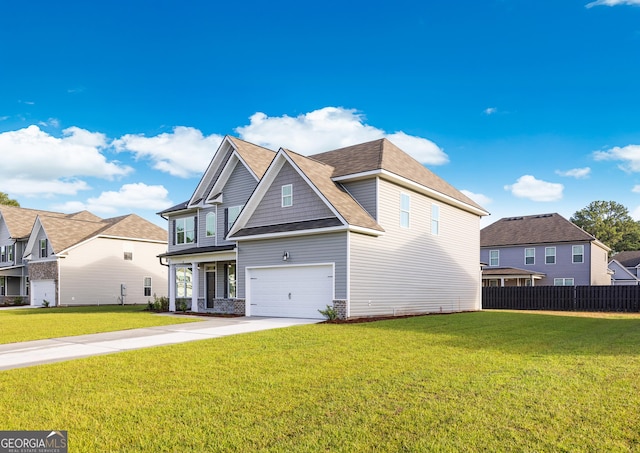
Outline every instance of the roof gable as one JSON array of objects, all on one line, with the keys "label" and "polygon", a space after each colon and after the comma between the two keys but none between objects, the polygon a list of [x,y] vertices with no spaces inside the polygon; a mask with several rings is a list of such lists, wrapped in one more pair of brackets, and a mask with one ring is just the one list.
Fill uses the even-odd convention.
[{"label": "roof gable", "polygon": [[234,137],[226,136],[225,137],[215,153],[208,167],[204,173],[197,187],[188,203],[188,206],[196,206],[202,203],[204,200],[213,198],[224,184],[225,180],[238,162],[242,163],[257,181],[262,177],[275,155],[274,151],[247,142]]},{"label": "roof gable", "polygon": [[640,251],[623,251],[614,255],[613,258],[624,267],[635,267],[640,265]]},{"label": "roof gable", "polygon": [[0,216],[4,221],[10,234],[13,239],[24,239],[29,236],[34,225],[34,223],[38,215],[44,215],[60,217],[66,217],[67,214],[10,206],[0,205]]},{"label": "roof gable", "polygon": [[484,228],[480,231],[481,241],[481,247],[520,245],[553,243],[572,242],[590,242],[597,241],[597,239],[565,218],[556,213],[503,218]]},{"label": "roof gable", "polygon": [[382,177],[394,175],[407,180],[472,208],[482,215],[488,214],[482,207],[441,178],[436,175],[419,162],[384,137],[383,139],[377,140],[309,156],[314,159],[325,163],[334,167],[333,178],[338,180],[370,173],[382,173]]}]

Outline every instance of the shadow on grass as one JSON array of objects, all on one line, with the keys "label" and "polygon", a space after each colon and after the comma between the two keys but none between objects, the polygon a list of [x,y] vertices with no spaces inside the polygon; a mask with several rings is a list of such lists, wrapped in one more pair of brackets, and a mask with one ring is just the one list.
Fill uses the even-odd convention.
[{"label": "shadow on grass", "polygon": [[640,318],[624,319],[615,319],[504,312],[475,312],[444,315],[431,315],[401,319],[358,324],[352,325],[359,329],[379,329],[420,333],[433,336],[428,339],[434,342],[434,347],[438,344],[475,350],[495,350],[506,353],[520,353],[532,355],[627,355],[640,356]]}]

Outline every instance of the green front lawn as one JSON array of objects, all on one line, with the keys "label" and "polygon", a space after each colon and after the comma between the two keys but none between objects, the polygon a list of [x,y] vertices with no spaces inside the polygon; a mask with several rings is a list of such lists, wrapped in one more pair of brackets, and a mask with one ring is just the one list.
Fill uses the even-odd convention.
[{"label": "green front lawn", "polygon": [[53,308],[32,308],[6,309],[0,310],[0,344],[87,334],[182,323],[197,321],[199,319],[190,319],[168,316],[161,316],[144,310],[146,306],[124,305],[67,307]]},{"label": "green front lawn", "polygon": [[430,316],[361,324],[319,324],[273,330],[0,372],[0,429],[69,430],[70,451],[174,452],[257,451],[364,451],[572,451],[640,451],[640,318],[613,319],[498,312],[482,312],[452,315]]}]

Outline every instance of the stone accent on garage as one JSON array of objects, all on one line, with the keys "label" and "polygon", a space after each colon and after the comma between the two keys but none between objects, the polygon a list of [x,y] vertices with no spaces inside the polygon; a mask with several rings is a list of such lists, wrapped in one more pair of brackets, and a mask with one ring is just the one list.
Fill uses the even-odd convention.
[{"label": "stone accent on garage", "polygon": [[333,307],[337,313],[339,319],[343,320],[347,318],[347,301],[338,299],[339,300],[333,300]]},{"label": "stone accent on garage", "polygon": [[244,316],[245,314],[245,308],[246,300],[244,299],[234,299],[234,314]]},{"label": "stone accent on garage", "polygon": [[[224,298],[214,298],[213,301],[213,307],[206,307],[205,299],[199,299],[198,304],[198,311],[205,313],[228,314],[236,314],[236,303],[238,299]],[[242,313],[240,314],[244,314],[244,300],[242,300]]]}]

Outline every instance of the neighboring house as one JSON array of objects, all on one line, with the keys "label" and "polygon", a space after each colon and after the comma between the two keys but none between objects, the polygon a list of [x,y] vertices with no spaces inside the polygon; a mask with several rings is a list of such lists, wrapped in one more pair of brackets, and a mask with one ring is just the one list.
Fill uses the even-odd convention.
[{"label": "neighboring house", "polygon": [[175,311],[177,303],[194,311],[209,311],[261,316],[323,318],[318,310],[332,307],[343,318],[435,312],[481,310],[480,290],[479,221],[486,211],[386,139],[379,140],[306,157],[285,149],[275,152],[232,137],[225,137],[190,200],[158,213],[169,222],[169,248],[161,257],[169,264],[170,309]]},{"label": "neighboring house", "polygon": [[617,285],[640,285],[640,278],[638,278],[640,265],[640,251],[625,251],[615,254],[609,262],[609,266],[608,266],[612,273],[612,284]]},{"label": "neighboring house", "polygon": [[481,230],[481,259],[483,264],[483,286],[540,286],[611,285],[611,274],[607,267],[609,248],[594,237],[557,213],[503,218]]},{"label": "neighboring house", "polygon": [[153,295],[163,296],[167,294],[167,279],[166,270],[157,259],[157,255],[166,249],[166,231],[134,214],[108,219],[102,219],[86,211],[73,214],[66,214],[12,207],[0,206],[0,251],[12,249],[12,261],[5,251],[7,261],[0,262],[0,277],[4,283],[4,296],[28,297],[32,306],[41,306],[46,301],[51,305],[96,305],[125,303],[130,304],[144,304],[153,299]]}]

